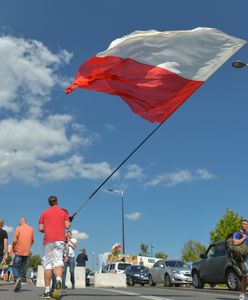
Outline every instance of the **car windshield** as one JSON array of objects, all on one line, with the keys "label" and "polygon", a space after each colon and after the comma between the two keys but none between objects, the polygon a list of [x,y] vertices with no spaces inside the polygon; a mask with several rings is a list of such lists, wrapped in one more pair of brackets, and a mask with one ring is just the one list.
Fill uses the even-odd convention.
[{"label": "car windshield", "polygon": [[118,269],[121,270],[125,270],[127,267],[128,266],[131,264],[121,263],[119,263],[118,265]]},{"label": "car windshield", "polygon": [[165,263],[167,267],[174,267],[183,268],[190,267],[182,261],[166,261]]},{"label": "car windshield", "polygon": [[148,269],[146,267],[140,266],[133,266],[132,269],[132,271],[137,272],[146,272]]}]

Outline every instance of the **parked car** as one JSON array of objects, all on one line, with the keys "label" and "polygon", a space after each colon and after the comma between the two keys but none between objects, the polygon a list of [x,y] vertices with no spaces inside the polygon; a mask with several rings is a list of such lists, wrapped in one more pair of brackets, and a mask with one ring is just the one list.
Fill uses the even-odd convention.
[{"label": "parked car", "polygon": [[107,273],[124,273],[127,267],[127,266],[131,265],[130,263],[122,262],[114,262],[110,264],[109,264],[107,269],[106,272]]},{"label": "parked car", "polygon": [[149,282],[151,286],[153,286],[158,283],[162,283],[167,287],[173,286],[178,286],[181,284],[192,284],[191,268],[185,263],[183,261],[179,260],[171,260],[167,259],[165,260],[161,260],[157,261],[149,271]]},{"label": "parked car", "polygon": [[192,267],[192,271],[193,285],[197,288],[204,288],[204,283],[209,283],[210,285],[219,284],[226,284],[230,290],[240,290],[242,273],[239,267],[228,255],[226,247],[226,240],[222,240],[213,243],[210,245],[205,253],[200,255],[200,260],[193,263]]},{"label": "parked car", "polygon": [[95,273],[93,272],[88,272],[85,274],[86,286],[94,285],[95,281]]},{"label": "parked car", "polygon": [[141,285],[142,286],[149,283],[149,269],[146,267],[138,265],[128,265],[125,271],[127,285],[131,285],[132,286],[136,284],[136,283]]},{"label": "parked car", "polygon": [[108,273],[108,272],[110,265],[109,264],[105,265],[102,269],[102,273]]}]

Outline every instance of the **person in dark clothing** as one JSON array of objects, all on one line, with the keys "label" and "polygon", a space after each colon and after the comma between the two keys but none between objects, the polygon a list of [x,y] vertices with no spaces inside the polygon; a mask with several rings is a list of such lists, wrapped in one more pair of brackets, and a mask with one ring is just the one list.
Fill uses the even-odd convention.
[{"label": "person in dark clothing", "polygon": [[8,256],[8,233],[3,229],[2,228],[4,225],[4,220],[2,219],[0,219],[0,264],[2,261],[5,262]]},{"label": "person in dark clothing", "polygon": [[85,267],[86,265],[86,261],[88,261],[88,257],[86,253],[86,249],[82,249],[81,252],[83,253],[78,254],[77,259],[76,257],[77,266]]}]

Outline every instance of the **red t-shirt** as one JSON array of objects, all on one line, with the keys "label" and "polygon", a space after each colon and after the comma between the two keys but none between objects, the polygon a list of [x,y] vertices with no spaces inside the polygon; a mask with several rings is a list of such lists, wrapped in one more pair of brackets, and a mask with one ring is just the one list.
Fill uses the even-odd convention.
[{"label": "red t-shirt", "polygon": [[40,217],[39,224],[43,224],[44,226],[44,239],[43,243],[46,244],[51,242],[60,241],[65,241],[66,237],[65,230],[65,221],[69,221],[69,216],[67,212],[56,205],[55,205],[43,212]]}]

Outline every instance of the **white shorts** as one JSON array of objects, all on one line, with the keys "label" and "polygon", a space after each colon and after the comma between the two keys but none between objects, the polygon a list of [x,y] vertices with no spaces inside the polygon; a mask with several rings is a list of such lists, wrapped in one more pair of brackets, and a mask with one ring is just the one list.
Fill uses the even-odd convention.
[{"label": "white shorts", "polygon": [[53,269],[56,267],[64,267],[63,256],[64,251],[65,247],[65,242],[63,241],[55,241],[57,242],[52,242],[44,245],[44,250],[43,265],[44,269],[52,270]]}]

